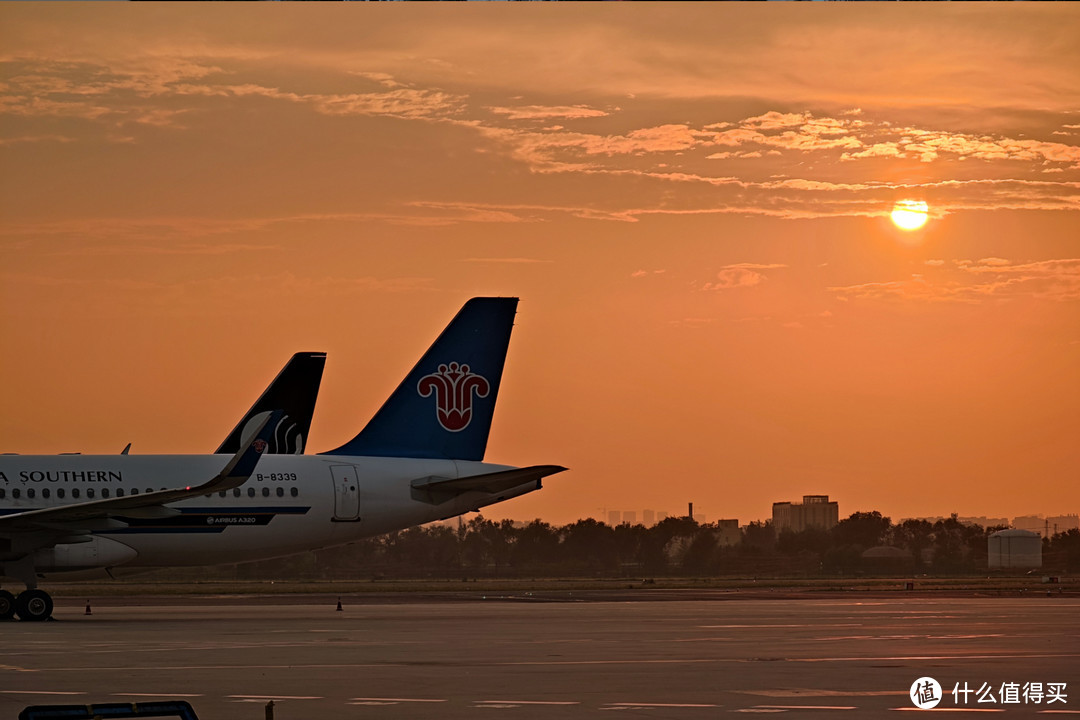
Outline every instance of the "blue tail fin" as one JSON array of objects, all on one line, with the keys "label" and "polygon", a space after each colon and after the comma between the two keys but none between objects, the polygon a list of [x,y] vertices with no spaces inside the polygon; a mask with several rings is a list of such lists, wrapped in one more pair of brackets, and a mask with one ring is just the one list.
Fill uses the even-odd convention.
[{"label": "blue tail fin", "polygon": [[323,454],[338,455],[483,460],[517,304],[518,298],[473,298],[467,302],[364,429],[347,444]]}]

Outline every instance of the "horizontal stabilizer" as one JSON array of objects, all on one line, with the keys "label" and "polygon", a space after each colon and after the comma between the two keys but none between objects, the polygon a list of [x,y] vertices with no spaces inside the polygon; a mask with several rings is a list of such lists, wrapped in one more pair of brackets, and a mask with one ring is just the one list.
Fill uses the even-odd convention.
[{"label": "horizontal stabilizer", "polygon": [[565,471],[565,467],[553,465],[540,465],[454,479],[428,477],[415,480],[411,483],[413,498],[434,504],[439,504],[458,495],[468,492],[480,492],[494,494],[532,482],[539,483],[542,478]]}]

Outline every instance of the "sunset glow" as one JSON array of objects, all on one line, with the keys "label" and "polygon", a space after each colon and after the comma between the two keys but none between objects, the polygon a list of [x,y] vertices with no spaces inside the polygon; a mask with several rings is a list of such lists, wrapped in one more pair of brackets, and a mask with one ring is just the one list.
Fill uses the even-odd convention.
[{"label": "sunset glow", "polygon": [[894,224],[901,229],[909,231],[916,230],[924,226],[928,217],[928,207],[926,202],[905,200],[897,203],[891,213],[891,218]]},{"label": "sunset glow", "polygon": [[568,466],[540,491],[485,511],[486,516],[565,523],[615,510],[685,513],[689,502],[707,518],[766,519],[774,502],[828,493],[842,514],[875,509],[891,517],[1078,512],[1080,506],[1080,113],[1080,4],[1067,3],[686,3],[325,3],[0,3],[0,363],[4,381],[0,452],[149,453],[209,453],[295,351],[329,353],[307,451],[333,449],[357,434],[464,300],[481,294],[521,297],[488,449],[489,461]]}]

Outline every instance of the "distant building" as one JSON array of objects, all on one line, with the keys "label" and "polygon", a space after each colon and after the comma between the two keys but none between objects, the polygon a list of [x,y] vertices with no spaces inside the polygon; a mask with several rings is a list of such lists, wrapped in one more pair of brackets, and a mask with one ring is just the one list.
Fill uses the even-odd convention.
[{"label": "distant building", "polygon": [[837,525],[839,521],[838,503],[834,501],[830,502],[827,495],[805,495],[801,504],[788,502],[778,502],[773,504],[772,523],[777,534],[785,530],[800,532],[809,528],[817,528],[827,530]]},{"label": "distant building", "polygon": [[1011,529],[995,532],[988,537],[988,568],[1038,568],[1042,566],[1042,543],[1038,533],[1021,529]]},{"label": "distant building", "polygon": [[1007,518],[994,518],[983,516],[975,517],[958,517],[958,521],[962,524],[966,526],[978,525],[984,528],[997,527],[1007,527],[1009,523]]},{"label": "distant building", "polygon": [[718,544],[722,546],[733,546],[738,544],[741,539],[741,535],[737,519],[721,519],[716,522],[717,531],[716,536]]},{"label": "distant building", "polygon": [[622,522],[632,525],[636,524],[637,512],[628,510],[622,512]]},{"label": "distant building", "polygon": [[1058,533],[1066,532],[1071,529],[1080,529],[1080,516],[1073,514],[1044,517],[1042,515],[1020,516],[1014,518],[1011,524],[1013,528],[1036,533],[1041,537],[1050,537]]},{"label": "distant building", "polygon": [[609,510],[608,513],[607,524],[613,527],[618,525],[620,523],[621,511],[615,510]]},{"label": "distant building", "polygon": [[643,524],[647,527],[653,526],[656,522],[656,514],[654,510],[648,509],[642,511]]},{"label": "distant building", "polygon": [[1069,515],[1050,516],[1046,519],[1049,532],[1051,536],[1058,533],[1062,533],[1072,529],[1080,529],[1080,517],[1076,514],[1067,514]]}]

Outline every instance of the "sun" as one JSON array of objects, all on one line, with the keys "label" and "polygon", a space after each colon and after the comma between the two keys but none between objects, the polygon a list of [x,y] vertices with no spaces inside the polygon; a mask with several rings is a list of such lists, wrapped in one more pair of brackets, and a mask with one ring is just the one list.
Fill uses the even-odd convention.
[{"label": "sun", "polygon": [[896,226],[906,231],[913,231],[922,227],[928,219],[928,205],[925,201],[901,200],[896,203],[891,213],[891,219]]}]

